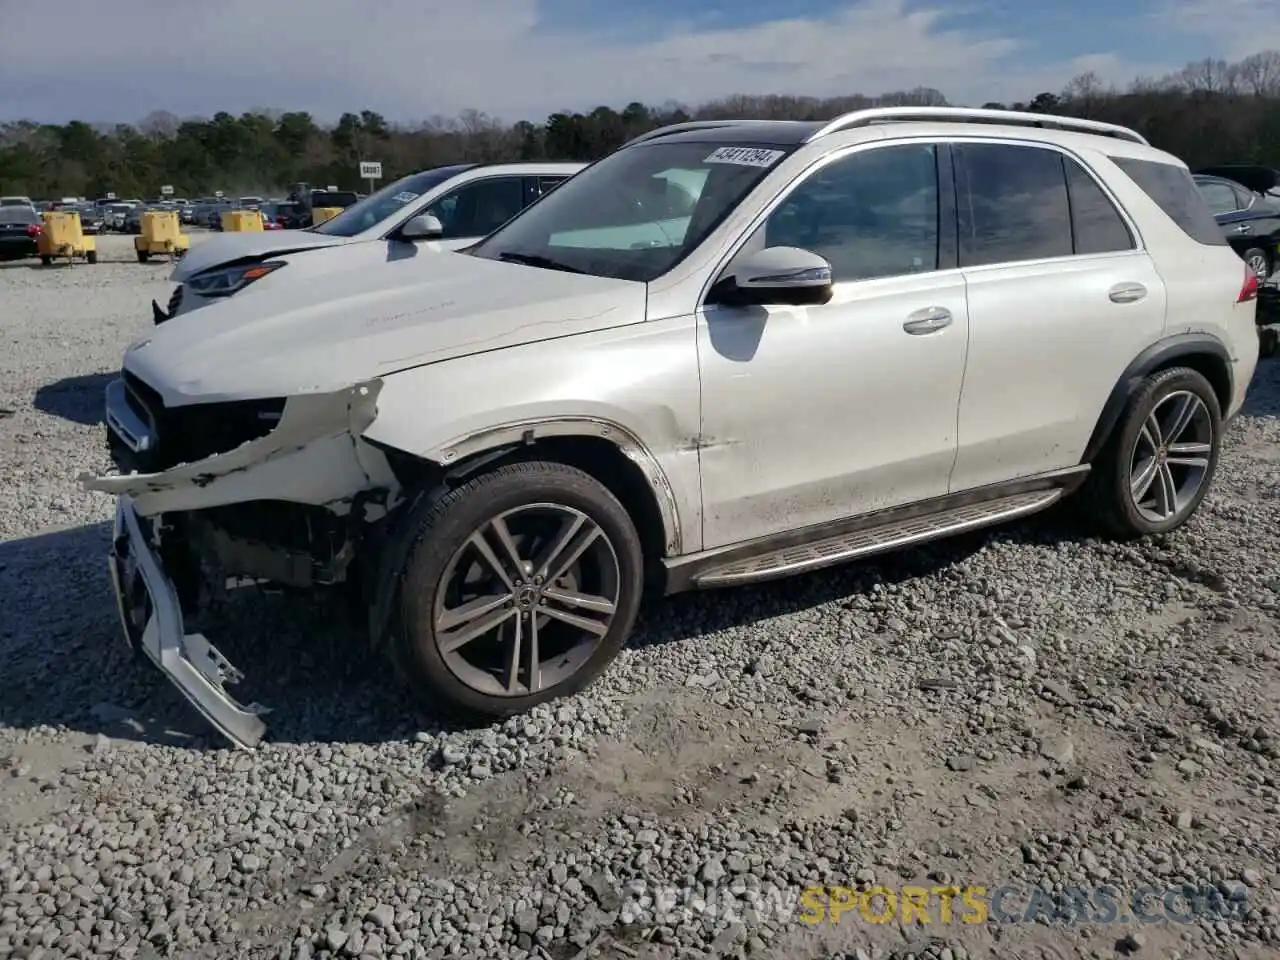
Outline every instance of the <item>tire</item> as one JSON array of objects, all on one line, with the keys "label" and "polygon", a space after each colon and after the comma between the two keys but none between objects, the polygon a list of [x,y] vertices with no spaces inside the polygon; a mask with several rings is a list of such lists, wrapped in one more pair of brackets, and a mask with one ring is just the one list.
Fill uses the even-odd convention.
[{"label": "tire", "polygon": [[1272,357],[1276,354],[1278,345],[1280,345],[1280,335],[1274,327],[1264,327],[1259,332],[1259,355],[1260,359],[1268,359]]},{"label": "tire", "polygon": [[1272,269],[1271,259],[1267,251],[1261,248],[1251,248],[1242,253],[1242,259],[1254,269],[1260,283],[1266,281],[1270,276]]},{"label": "tire", "polygon": [[97,250],[90,250],[86,252],[86,261],[90,264],[94,264],[98,263]]},{"label": "tire", "polygon": [[137,261],[140,263],[144,263],[148,262],[150,255],[147,251],[136,251]]},{"label": "tire", "polygon": [[[1202,374],[1187,367],[1175,367],[1149,375],[1135,392],[1092,469],[1083,494],[1094,520],[1107,532],[1124,538],[1169,532],[1183,525],[1196,511],[1212,483],[1221,447],[1222,423],[1220,404],[1212,387]],[[1191,418],[1174,438],[1167,436],[1184,401],[1192,411]],[[1150,464],[1151,478],[1142,496],[1134,497],[1130,480],[1147,480],[1143,464]],[[1161,467],[1161,442],[1181,449],[1164,453],[1182,453]],[[1150,421],[1154,413],[1162,436],[1154,436]],[[1173,495],[1159,496],[1166,489]]]},{"label": "tire", "polygon": [[50,266],[52,264],[53,260],[52,256],[46,255],[40,255],[40,260],[42,265],[46,266]]},{"label": "tire", "polygon": [[[519,714],[537,704],[583,690],[616,657],[631,632],[641,598],[644,566],[640,540],[628,512],[605,487],[583,471],[553,462],[532,461],[510,464],[475,478],[439,499],[423,519],[401,576],[390,651],[398,669],[426,705],[437,707],[443,702],[461,713],[491,718]],[[557,582],[533,583],[538,569],[554,575],[559,562],[544,569],[542,551],[563,535],[570,547],[594,528],[594,538]],[[473,545],[475,534],[481,536],[494,557],[509,557],[492,525],[500,519],[518,556],[529,562],[519,574],[508,560],[505,577],[516,586],[508,589]],[[443,614],[462,605],[473,592],[472,606],[488,611],[454,627],[452,639],[440,627]],[[464,630],[499,617],[504,622],[467,641]],[[563,600],[586,595],[611,602],[596,610]],[[535,675],[529,663],[530,639],[536,625],[540,666]],[[520,653],[513,681],[509,666],[517,625],[520,630]],[[590,632],[560,618],[565,615],[596,624]],[[559,556],[561,561],[576,552],[570,548]],[[464,641],[450,651],[449,639]]]}]

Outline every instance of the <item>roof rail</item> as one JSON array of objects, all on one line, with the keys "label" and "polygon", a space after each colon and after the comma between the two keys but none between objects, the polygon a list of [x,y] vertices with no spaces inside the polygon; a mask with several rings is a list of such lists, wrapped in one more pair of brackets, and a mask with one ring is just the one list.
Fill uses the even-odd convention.
[{"label": "roof rail", "polygon": [[1099,121],[1035,113],[993,109],[942,107],[908,107],[871,108],[850,112],[831,120],[807,139],[811,141],[841,130],[888,122],[933,121],[940,122],[983,122],[1008,125],[1047,128],[1109,136],[1145,145],[1150,145],[1144,136],[1129,128]]},{"label": "roof rail", "polygon": [[663,126],[647,132],[629,140],[622,146],[627,146],[677,133],[706,129],[716,129],[740,124],[746,121],[740,120],[721,120],[689,121]]}]

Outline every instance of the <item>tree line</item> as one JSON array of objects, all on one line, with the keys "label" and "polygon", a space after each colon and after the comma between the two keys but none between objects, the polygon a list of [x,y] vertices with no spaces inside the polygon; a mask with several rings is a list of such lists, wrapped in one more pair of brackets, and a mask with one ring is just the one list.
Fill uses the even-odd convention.
[{"label": "tree line", "polygon": [[[94,125],[79,120],[56,126],[27,120],[0,125],[0,193],[46,198],[61,196],[153,196],[167,183],[181,196],[207,196],[220,189],[232,194],[275,194],[294,181],[361,190],[358,162],[375,159],[383,164],[384,182],[420,169],[445,163],[549,159],[590,161],[604,155],[632,137],[659,126],[692,119],[743,118],[818,120],[865,107],[898,105],[947,106],[947,98],[937,89],[923,87],[873,96],[857,94],[831,98],[772,95],[731,97],[692,107],[671,101],[658,107],[633,102],[618,110],[604,105],[586,113],[555,112],[542,123],[506,123],[474,109],[453,118],[437,117],[417,125],[395,124],[373,110],[344,113],[334,126],[321,125],[309,112],[256,110],[236,116],[222,111],[209,118],[184,119],[158,111],[136,124]],[[1103,84],[1095,74],[1080,75],[1058,93],[1042,92],[1024,102],[984,104],[988,107],[1080,116],[1122,124],[1140,130],[1153,144],[1183,158],[1192,167],[1235,161],[1280,166],[1280,51],[1262,51],[1236,63],[1206,58],[1164,78],[1137,80],[1124,90]]]}]

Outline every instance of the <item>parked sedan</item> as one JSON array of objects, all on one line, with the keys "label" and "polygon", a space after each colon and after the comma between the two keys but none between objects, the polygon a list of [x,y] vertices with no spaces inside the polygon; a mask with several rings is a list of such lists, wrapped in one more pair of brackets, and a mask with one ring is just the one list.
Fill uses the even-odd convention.
[{"label": "parked sedan", "polygon": [[0,205],[0,261],[37,256],[37,240],[43,230],[39,216],[31,206],[21,205]]},{"label": "parked sedan", "polygon": [[103,212],[103,230],[123,232],[126,218],[131,208],[129,204],[124,202],[113,202],[106,205]]},{"label": "parked sedan", "polygon": [[1231,245],[1263,282],[1276,273],[1280,254],[1280,196],[1272,193],[1280,184],[1280,171],[1262,167],[1235,166],[1212,168],[1213,172],[1203,171],[1195,175],[1194,180]]},{"label": "parked sedan", "polygon": [[98,235],[101,231],[105,220],[99,207],[93,203],[85,203],[74,208],[80,217],[82,232],[86,235]]}]

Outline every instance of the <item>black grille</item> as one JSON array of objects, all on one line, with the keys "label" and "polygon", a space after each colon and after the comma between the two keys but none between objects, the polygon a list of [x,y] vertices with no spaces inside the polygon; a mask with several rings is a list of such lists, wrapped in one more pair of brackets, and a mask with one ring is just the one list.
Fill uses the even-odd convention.
[{"label": "black grille", "polygon": [[169,299],[167,309],[171,316],[181,305],[183,298],[184,286],[179,284],[172,293]]},{"label": "black grille", "polygon": [[109,431],[109,443],[114,458],[121,469],[154,472],[228,452],[247,442],[268,435],[277,424],[285,402],[283,398],[201,404],[167,409],[158,393],[133,374],[126,371],[123,375],[125,381],[127,401],[134,412],[150,426],[153,432],[152,448],[134,455]]}]

